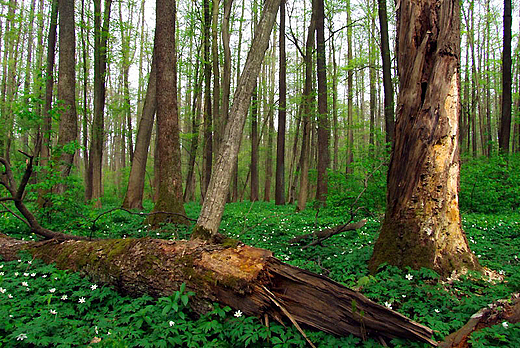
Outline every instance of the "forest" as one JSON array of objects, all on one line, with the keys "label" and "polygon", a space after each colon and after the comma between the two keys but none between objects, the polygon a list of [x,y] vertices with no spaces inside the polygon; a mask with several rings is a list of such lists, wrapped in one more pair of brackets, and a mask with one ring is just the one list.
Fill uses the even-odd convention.
[{"label": "forest", "polygon": [[509,0],[396,0],[263,0],[117,0],[7,0],[0,2],[0,347],[430,347],[520,347],[520,58],[520,2]]}]

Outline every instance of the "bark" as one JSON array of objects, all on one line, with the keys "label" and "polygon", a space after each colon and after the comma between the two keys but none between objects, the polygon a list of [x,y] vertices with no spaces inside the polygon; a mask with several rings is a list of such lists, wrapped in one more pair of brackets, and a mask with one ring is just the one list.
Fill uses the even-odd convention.
[{"label": "bark", "polygon": [[131,166],[126,193],[122,206],[129,209],[143,209],[142,205],[145,181],[146,166],[153,127],[155,113],[157,108],[156,91],[156,71],[155,54],[152,55],[152,65],[148,81],[148,85],[141,118],[139,122],[133,161]]},{"label": "bark", "polygon": [[[354,145],[353,126],[353,109],[354,87],[353,82],[354,72],[352,68],[350,68],[347,73],[347,138],[348,136],[347,144],[347,151],[346,155],[347,157],[345,174],[351,174],[353,171],[352,165],[353,161],[353,149]],[[352,45],[352,38],[353,34],[351,18],[351,13],[350,0],[347,0],[347,23],[349,26],[347,29],[347,65],[351,66],[353,58]]]},{"label": "bark", "polygon": [[277,139],[275,185],[275,205],[281,205],[285,204],[285,144],[286,122],[287,93],[286,74],[287,62],[285,44],[285,0],[282,0],[280,4],[280,22],[279,45],[279,102]]},{"label": "bark", "polygon": [[106,88],[105,84],[108,46],[108,33],[112,0],[105,0],[104,5],[104,14],[101,13],[101,0],[95,0],[94,3],[94,72],[94,114],[91,131],[91,143],[89,153],[89,164],[88,173],[89,179],[87,183],[86,191],[85,195],[87,200],[95,200],[95,204],[98,209],[101,205],[102,189],[102,172],[103,158],[104,136],[104,122],[105,92]]},{"label": "bark", "polygon": [[286,264],[273,257],[270,251],[251,247],[241,244],[231,247],[206,243],[201,241],[168,241],[149,238],[89,241],[43,242],[22,242],[0,234],[0,255],[7,261],[16,259],[16,252],[23,249],[48,263],[55,262],[58,268],[81,272],[96,282],[110,285],[123,294],[140,295],[147,293],[155,297],[168,296],[177,291],[182,283],[186,283],[186,289],[197,293],[189,303],[197,313],[205,313],[212,309],[212,303],[217,301],[249,315],[263,316],[268,315],[281,322],[285,316],[301,324],[336,335],[353,334],[364,338],[368,336],[391,338],[400,337],[436,344],[431,338],[431,330],[381,305],[374,303],[358,292],[349,289],[325,277]]},{"label": "bark", "polygon": [[387,181],[388,186],[386,215],[370,263],[370,271],[376,271],[378,266],[384,262],[401,267],[409,266],[416,269],[423,267],[430,268],[445,277],[454,272],[481,268],[476,258],[470,251],[461,223],[458,201],[459,179],[458,118],[460,107],[458,61],[460,53],[459,37],[460,33],[459,2],[455,0],[445,0],[435,6],[433,1],[418,3],[411,1],[402,2],[398,15],[398,59],[400,86],[394,149],[391,158]]},{"label": "bark", "polygon": [[[45,103],[43,113],[43,124],[41,129],[42,135],[42,142],[40,154],[40,165],[44,168],[43,175],[47,175],[44,167],[48,165],[50,157],[50,148],[51,138],[52,120],[51,113],[54,84],[54,78],[53,74],[55,61],[55,51],[57,32],[58,0],[53,0],[51,7],[49,32],[47,40],[47,51],[45,75]],[[40,190],[38,196],[38,206],[43,207],[49,203],[47,197],[45,197],[48,192],[45,190]]]},{"label": "bark", "polygon": [[220,132],[221,128],[222,120],[220,113],[220,80],[218,46],[218,32],[217,28],[218,24],[218,16],[220,0],[212,0],[212,25],[211,30],[212,44],[211,49],[212,61],[213,83],[213,97],[212,110],[214,130],[214,140],[213,151],[217,152],[221,141],[222,135]]},{"label": "bark", "polygon": [[252,92],[251,101],[251,155],[250,174],[251,172],[250,201],[252,202],[257,201],[259,197],[259,181],[258,158],[259,139],[258,134],[258,88],[256,84]]},{"label": "bark", "polygon": [[[76,45],[75,34],[74,11],[74,2],[70,1],[58,1],[59,23],[59,65],[58,88],[58,98],[61,102],[60,124],[58,136],[59,156],[59,168],[62,179],[67,178],[71,171],[77,144],[73,144],[77,139],[77,127],[76,98],[75,49]],[[58,185],[58,192],[65,192],[65,185]],[[65,147],[73,145],[72,150]]]},{"label": "bark", "polygon": [[81,0],[81,26],[80,30],[82,55],[82,61],[83,65],[82,67],[83,75],[82,88],[83,86],[82,95],[83,104],[82,113],[82,137],[83,153],[84,173],[85,183],[87,183],[89,179],[88,172],[88,165],[89,161],[88,150],[88,119],[89,121],[88,113],[89,106],[88,99],[88,86],[89,82],[88,78],[89,70],[87,63],[89,49],[88,49],[86,36],[85,29],[87,27],[87,23],[85,21],[85,0]]},{"label": "bark", "polygon": [[201,189],[202,198],[205,199],[207,190],[211,176],[212,169],[213,143],[212,125],[211,92],[211,72],[210,47],[210,31],[211,19],[209,11],[209,0],[204,0],[204,14],[203,35],[204,49],[203,53],[204,71],[204,83],[205,87],[204,98],[204,125],[203,158],[203,163]]},{"label": "bark", "polygon": [[512,78],[511,69],[512,65],[511,54],[511,39],[512,34],[511,30],[512,24],[512,7],[511,0],[504,0],[504,28],[502,62],[502,110],[500,122],[499,139],[499,148],[501,153],[505,154],[509,154],[509,149],[511,125],[512,90]]},{"label": "bark", "polygon": [[391,61],[389,43],[387,9],[386,0],[378,0],[378,8],[381,36],[381,47],[384,93],[384,111],[386,135],[386,143],[393,143],[394,123],[394,113],[393,86],[391,78]]},{"label": "bark", "polygon": [[300,160],[300,184],[298,196],[297,210],[301,211],[305,209],[308,196],[308,187],[309,185],[308,176],[310,156],[310,135],[311,129],[310,120],[311,108],[313,100],[312,91],[312,55],[314,46],[316,21],[314,10],[308,30],[304,60],[305,66],[305,81],[302,99],[303,108],[302,109],[302,142]]},{"label": "bark", "polygon": [[324,22],[325,18],[324,9],[324,0],[313,0],[313,5],[316,9],[316,39],[317,53],[316,57],[317,71],[318,99],[318,104],[317,157],[317,186],[316,199],[324,205],[326,201],[328,192],[328,179],[327,172],[330,162],[329,148],[330,136],[330,128],[328,116],[327,86],[326,67],[325,40],[325,29]]},{"label": "bark", "polygon": [[165,0],[157,0],[156,35],[156,81],[157,125],[157,156],[155,160],[159,162],[157,176],[156,199],[153,212],[162,211],[175,213],[175,215],[159,214],[152,215],[147,221],[156,229],[161,223],[170,222],[187,224],[183,202],[182,189],[181,162],[177,94],[177,65],[175,31],[175,1]]},{"label": "bark", "polygon": [[211,177],[207,192],[192,238],[203,237],[208,238],[217,234],[224,208],[234,165],[237,159],[246,118],[248,111],[252,92],[259,73],[264,56],[268,46],[270,35],[276,16],[280,0],[266,0],[261,18],[258,24],[245,65],[236,88],[229,121],[225,129],[222,145],[215,163],[214,173]]},{"label": "bark", "polygon": [[230,96],[231,78],[231,63],[230,36],[229,25],[233,0],[224,0],[224,16],[222,24],[222,41],[224,56],[224,62],[222,78],[222,107],[220,113],[219,126],[220,124],[219,134],[222,135],[228,121],[229,113]]}]

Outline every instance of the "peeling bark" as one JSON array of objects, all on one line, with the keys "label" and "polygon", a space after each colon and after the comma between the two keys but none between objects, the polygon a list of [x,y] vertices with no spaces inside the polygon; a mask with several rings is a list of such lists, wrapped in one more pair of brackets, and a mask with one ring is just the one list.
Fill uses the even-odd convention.
[{"label": "peeling bark", "polygon": [[197,293],[190,303],[193,309],[200,314],[209,311],[213,302],[217,301],[250,315],[262,316],[267,314],[281,321],[287,312],[298,323],[336,335],[379,336],[389,338],[402,337],[437,345],[431,338],[432,331],[426,327],[414,322],[400,314],[369,300],[363,295],[327,278],[286,264],[273,257],[270,251],[247,246],[228,239],[222,244],[210,244],[201,240],[181,241],[167,241],[148,238],[87,241],[59,241],[30,242],[18,241],[0,233],[0,255],[7,261],[16,259],[17,251],[24,249],[48,263],[55,262],[58,268],[78,271],[90,277],[97,283],[110,284],[123,294],[138,295],[147,293],[155,297],[170,295],[186,282],[186,288]]}]

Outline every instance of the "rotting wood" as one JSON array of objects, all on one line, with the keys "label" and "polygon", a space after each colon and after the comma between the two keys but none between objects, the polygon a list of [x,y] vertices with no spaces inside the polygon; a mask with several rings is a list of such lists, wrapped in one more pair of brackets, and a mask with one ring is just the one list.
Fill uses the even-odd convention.
[{"label": "rotting wood", "polygon": [[[56,263],[58,268],[81,272],[97,283],[110,285],[123,294],[139,295],[147,293],[155,297],[169,296],[183,284],[196,294],[190,303],[195,312],[204,313],[211,309],[211,304],[216,301],[249,315],[264,317],[266,313],[279,321],[288,314],[299,324],[340,336],[351,334],[362,337],[369,336],[391,338],[398,337],[421,341],[436,345],[431,338],[432,330],[409,319],[398,313],[371,301],[361,294],[327,278],[284,263],[273,257],[270,251],[251,247],[241,244],[231,248],[199,240],[183,241],[170,241],[147,238],[86,241],[56,241],[30,242],[16,240],[0,233],[0,254],[6,261],[16,259],[16,252],[24,249],[48,263]],[[274,303],[273,299],[285,309],[286,313]]]},{"label": "rotting wood", "polygon": [[447,348],[455,347],[460,348],[468,348],[472,345],[468,342],[471,334],[483,328],[506,322],[507,323],[516,323],[520,322],[520,293],[516,293],[506,300],[500,300],[480,310],[472,316],[464,326],[455,332],[446,337],[444,341],[438,347]]}]

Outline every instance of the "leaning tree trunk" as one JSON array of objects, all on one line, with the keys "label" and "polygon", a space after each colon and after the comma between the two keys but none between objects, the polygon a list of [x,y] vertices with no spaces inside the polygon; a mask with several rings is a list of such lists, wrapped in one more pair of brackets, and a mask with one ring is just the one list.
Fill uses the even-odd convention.
[{"label": "leaning tree trunk", "polygon": [[389,168],[386,216],[370,262],[370,268],[373,272],[384,262],[401,267],[410,266],[414,268],[428,267],[445,276],[454,271],[480,268],[479,263],[470,250],[462,228],[458,203],[459,175],[458,121],[460,106],[458,65],[460,49],[459,37],[460,33],[459,0],[452,0],[415,2],[410,0],[401,2],[398,14],[398,57],[400,88],[394,148]]},{"label": "leaning tree trunk", "polygon": [[155,297],[170,295],[186,282],[186,288],[197,293],[191,302],[192,309],[200,313],[208,312],[216,301],[250,315],[263,316],[267,314],[280,321],[285,317],[313,328],[337,335],[378,336],[389,338],[400,337],[436,344],[431,338],[431,330],[385,307],[370,301],[366,297],[327,278],[286,264],[273,257],[270,251],[239,244],[232,247],[210,244],[203,241],[170,241],[146,238],[87,241],[64,241],[25,242],[10,238],[0,233],[0,254],[6,261],[15,260],[17,251],[24,249],[48,263],[56,262],[57,267],[80,272],[91,277],[93,281],[111,285],[124,294],[138,295],[147,293]]}]

